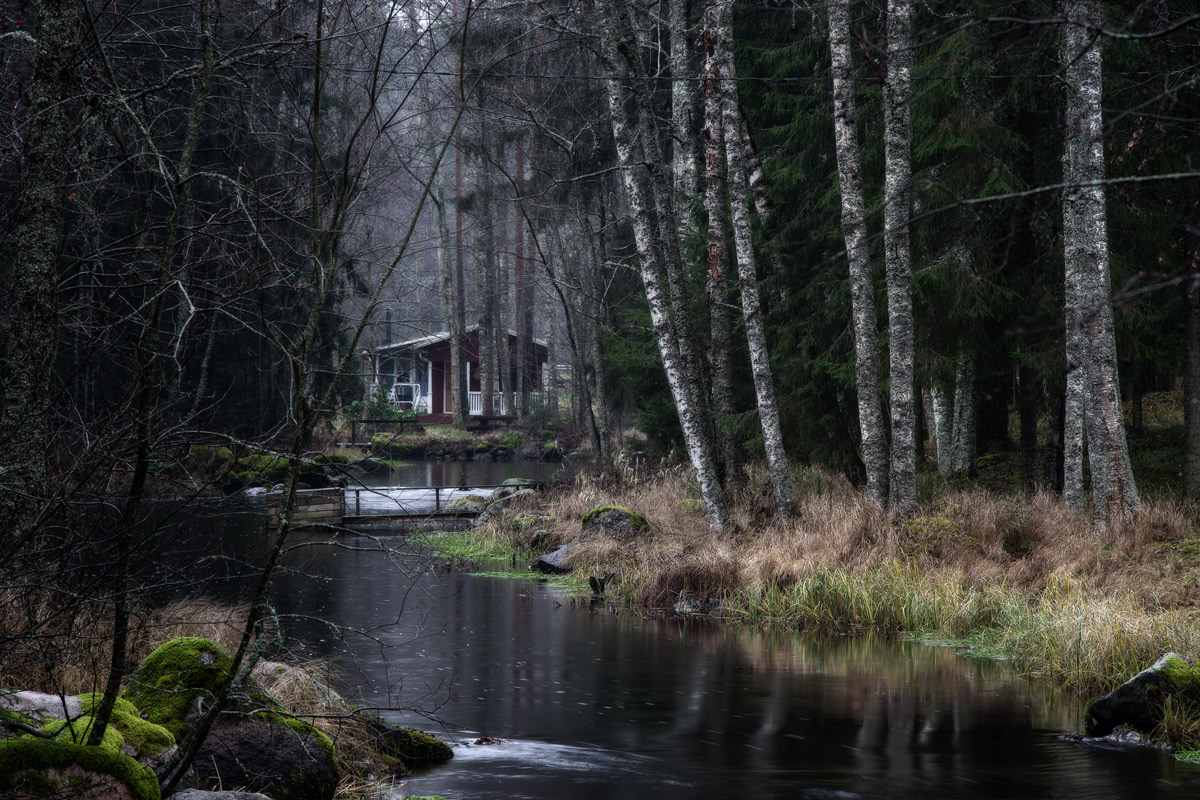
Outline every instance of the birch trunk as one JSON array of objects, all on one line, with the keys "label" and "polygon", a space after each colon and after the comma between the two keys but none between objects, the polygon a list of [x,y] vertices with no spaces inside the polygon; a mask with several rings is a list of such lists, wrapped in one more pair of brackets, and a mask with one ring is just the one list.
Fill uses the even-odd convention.
[{"label": "birch trunk", "polygon": [[952,474],[952,454],[953,402],[952,398],[948,398],[945,391],[940,382],[936,381],[931,382],[930,391],[934,431],[937,453],[937,466],[939,475],[946,478]]},{"label": "birch trunk", "polygon": [[842,207],[841,218],[849,266],[856,359],[856,376],[860,434],[869,495],[885,508],[888,501],[888,466],[887,443],[880,396],[878,343],[873,288],[867,247],[859,151],[855,121],[854,87],[852,82],[848,0],[828,0],[834,108],[835,141]]},{"label": "birch trunk", "polygon": [[[1140,505],[1129,459],[1120,397],[1109,269],[1105,195],[1100,182],[1104,177],[1102,106],[1102,67],[1099,40],[1100,16],[1096,0],[1065,0],[1065,76],[1068,94],[1064,176],[1064,261],[1068,275],[1074,274],[1078,294],[1074,323],[1079,327],[1083,389],[1094,513],[1099,521],[1129,521],[1138,514]],[[1074,219],[1067,225],[1068,214]]]},{"label": "birch trunk", "polygon": [[888,294],[891,433],[890,501],[894,510],[905,517],[916,513],[915,453],[914,346],[909,225],[910,213],[911,158],[910,124],[912,47],[911,25],[912,0],[888,0],[887,19],[887,78],[882,89],[885,131],[884,239]]},{"label": "birch trunk", "polygon": [[973,355],[966,347],[960,345],[960,352],[956,369],[953,418],[951,436],[950,466],[952,474],[969,475],[973,472],[975,465],[976,423],[975,371]]},{"label": "birch trunk", "polygon": [[696,60],[689,32],[691,4],[689,0],[669,0],[668,21],[670,36],[670,67],[672,78],[672,120],[674,132],[672,170],[675,192],[680,200],[696,197],[699,193],[698,147],[695,130],[698,107],[696,85],[690,79],[697,75]]},{"label": "birch trunk", "polygon": [[641,147],[644,166],[648,174],[647,207],[656,224],[656,242],[661,251],[661,262],[667,281],[670,319],[673,325],[686,380],[685,387],[692,395],[692,405],[698,410],[701,437],[711,451],[711,421],[707,415],[704,387],[707,383],[699,353],[698,340],[693,324],[678,228],[678,218],[673,188],[665,173],[667,164],[660,145],[660,128],[650,92],[640,90],[647,77],[638,48],[628,5],[624,0],[601,0],[612,50],[609,58],[615,69],[618,63],[638,84],[639,90],[627,92],[623,97],[636,108],[637,127],[633,130],[634,142]]},{"label": "birch trunk", "polygon": [[1184,377],[1185,449],[1184,495],[1189,500],[1200,499],[1200,283],[1196,280],[1200,274],[1193,270],[1190,281],[1184,286],[1185,300],[1185,344]]},{"label": "birch trunk", "polygon": [[[782,520],[789,521],[794,517],[795,500],[779,420],[759,295],[756,263],[753,248],[743,143],[740,136],[724,137],[730,207],[742,301],[742,307],[764,445],[778,512]],[[707,49],[711,48],[710,69],[719,84],[721,94],[724,129],[733,132],[739,131],[738,90],[732,52],[732,0],[715,0],[706,13]]]},{"label": "birch trunk", "polygon": [[[764,231],[772,231],[774,211],[768,192],[768,183],[762,161],[759,153],[746,115],[743,108],[739,114],[740,120],[739,130],[746,161],[746,172],[755,210]],[[767,282],[770,300],[777,305],[785,299],[784,269],[779,253],[779,248],[772,235],[769,240],[766,251],[772,279]]]},{"label": "birch trunk", "polygon": [[494,332],[494,345],[498,354],[499,388],[504,416],[514,416],[514,400],[512,390],[512,372],[508,332],[509,328],[510,276],[512,271],[509,264],[507,202],[499,207],[502,211],[498,216],[496,227],[497,233],[497,282],[495,287],[496,303],[496,316]]},{"label": "birch trunk", "polygon": [[[707,285],[710,313],[710,359],[712,375],[712,395],[714,411],[718,417],[729,417],[736,413],[733,353],[734,325],[732,310],[733,297],[729,259],[722,104],[719,67],[714,57],[713,40],[706,32],[703,38],[705,60],[702,76],[704,99],[705,186],[704,205],[707,217],[707,254],[708,268]],[[715,425],[717,444],[726,489],[731,491],[744,483],[744,455],[737,439],[722,429],[719,419]]]},{"label": "birch trunk", "polygon": [[[615,37],[610,29],[610,36],[601,36],[602,56],[610,73],[606,83],[611,124],[624,183],[629,199],[636,245],[652,323],[664,368],[680,420],[684,438],[713,532],[724,532],[729,526],[724,494],[717,475],[701,409],[695,404],[694,386],[689,386],[688,376],[671,321],[669,302],[664,292],[657,243],[670,250],[671,242],[656,242],[652,225],[649,193],[636,171],[638,166],[626,108],[631,90],[618,79],[620,62]],[[600,10],[609,26],[613,25],[612,8],[605,7]]]}]

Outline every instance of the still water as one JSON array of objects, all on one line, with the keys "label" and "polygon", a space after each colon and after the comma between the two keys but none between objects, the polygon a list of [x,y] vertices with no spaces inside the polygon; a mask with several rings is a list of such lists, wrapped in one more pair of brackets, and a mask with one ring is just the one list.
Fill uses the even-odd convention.
[{"label": "still water", "polygon": [[[1064,740],[1060,734],[1081,728],[1082,704],[1047,687],[1020,681],[1006,663],[962,658],[949,648],[906,642],[757,631],[700,620],[660,620],[574,603],[557,590],[531,579],[506,579],[430,566],[399,534],[299,534],[274,587],[274,601],[300,657],[327,656],[337,664],[347,694],[398,723],[436,732],[457,744],[452,763],[406,779],[407,793],[474,800],[642,798],[1131,798],[1200,798],[1200,770],[1152,749]],[[260,510],[248,505],[241,514],[224,514],[215,539],[248,555],[265,545]],[[217,591],[244,591],[243,578],[228,569]],[[499,744],[472,744],[483,736],[501,740]]]}]

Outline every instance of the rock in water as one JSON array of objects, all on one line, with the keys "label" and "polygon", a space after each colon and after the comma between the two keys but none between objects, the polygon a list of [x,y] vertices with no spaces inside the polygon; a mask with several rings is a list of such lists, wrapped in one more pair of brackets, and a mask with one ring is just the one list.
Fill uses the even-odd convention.
[{"label": "rock in water", "polygon": [[1119,726],[1124,725],[1148,735],[1154,733],[1163,721],[1164,702],[1169,698],[1193,707],[1200,703],[1200,670],[1183,657],[1175,653],[1166,653],[1151,666],[1136,675],[1111,693],[1090,702],[1085,713],[1085,727],[1088,736],[1108,736]]},{"label": "rock in water", "polygon": [[574,542],[559,547],[540,557],[532,564],[532,568],[537,571],[548,574],[565,574],[570,572],[575,568],[568,563],[572,555],[579,545]]}]

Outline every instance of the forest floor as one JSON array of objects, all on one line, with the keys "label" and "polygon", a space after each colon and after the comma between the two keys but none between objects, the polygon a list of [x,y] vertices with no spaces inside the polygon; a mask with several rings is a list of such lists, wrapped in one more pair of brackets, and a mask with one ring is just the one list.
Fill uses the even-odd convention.
[{"label": "forest floor", "polygon": [[[1107,692],[1169,651],[1200,657],[1200,508],[1178,498],[1182,467],[1182,413],[1169,397],[1147,398],[1144,430],[1129,437],[1145,505],[1141,516],[1129,526],[1095,525],[1091,516],[1072,512],[1048,492],[1027,497],[1020,491],[1020,454],[1004,451],[981,457],[978,478],[960,487],[940,479],[932,468],[922,473],[920,509],[913,519],[890,518],[840,476],[812,466],[793,469],[799,512],[794,523],[781,524],[775,513],[769,478],[763,468],[752,468],[733,500],[734,533],[710,534],[694,480],[684,467],[666,468],[605,482],[581,473],[574,483],[505,510],[504,516],[469,533],[446,534],[441,544],[448,557],[532,560],[538,556],[528,545],[541,530],[554,545],[579,539],[583,514],[598,506],[619,505],[646,516],[651,531],[625,546],[605,537],[592,537],[576,549],[567,588],[590,595],[586,579],[614,574],[604,593],[619,606],[666,613],[695,612],[746,623],[843,632],[873,630],[887,634],[954,642],[972,654],[1009,658],[1023,675],[1049,679],[1086,698]],[[1159,735],[1186,750],[1200,749],[1200,710],[1170,716]]]}]

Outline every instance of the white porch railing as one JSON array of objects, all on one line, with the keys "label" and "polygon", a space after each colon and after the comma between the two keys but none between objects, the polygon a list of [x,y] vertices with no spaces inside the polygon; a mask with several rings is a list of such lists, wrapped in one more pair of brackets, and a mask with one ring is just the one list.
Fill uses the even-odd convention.
[{"label": "white porch railing", "polygon": [[[482,392],[468,392],[469,408],[469,414],[479,416],[483,415]],[[506,415],[504,397],[503,393],[495,392],[493,402],[493,414],[502,416]]]}]

